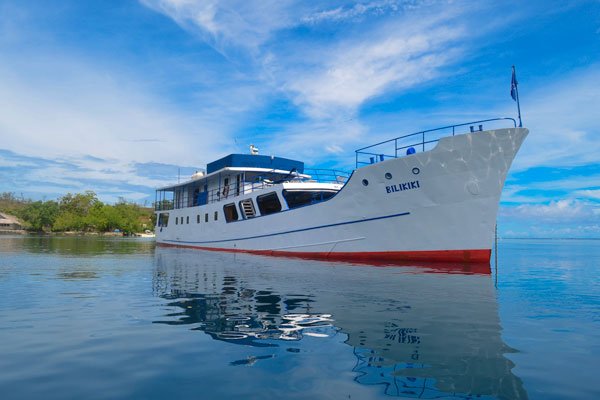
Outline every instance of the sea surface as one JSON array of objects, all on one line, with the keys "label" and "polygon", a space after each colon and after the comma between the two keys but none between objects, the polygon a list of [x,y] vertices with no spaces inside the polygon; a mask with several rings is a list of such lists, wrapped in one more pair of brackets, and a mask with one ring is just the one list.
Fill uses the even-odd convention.
[{"label": "sea surface", "polygon": [[152,399],[175,398],[216,399],[375,399],[404,398],[599,399],[600,391],[600,240],[500,240],[497,266],[432,265],[378,266],[313,261],[156,247],[151,239],[0,236],[0,397],[4,399]]}]

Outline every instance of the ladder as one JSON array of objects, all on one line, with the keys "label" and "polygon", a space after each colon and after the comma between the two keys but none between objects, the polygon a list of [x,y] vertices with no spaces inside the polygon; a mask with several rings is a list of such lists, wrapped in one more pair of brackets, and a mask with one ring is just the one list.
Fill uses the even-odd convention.
[{"label": "ladder", "polygon": [[251,199],[246,199],[241,201],[240,200],[240,204],[244,214],[245,218],[253,218],[257,215],[255,215],[255,211],[253,203]]}]

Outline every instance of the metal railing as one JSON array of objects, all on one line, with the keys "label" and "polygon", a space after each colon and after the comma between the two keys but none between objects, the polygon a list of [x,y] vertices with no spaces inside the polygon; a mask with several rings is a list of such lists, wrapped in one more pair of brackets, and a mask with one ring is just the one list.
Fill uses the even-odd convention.
[{"label": "metal railing", "polygon": [[355,151],[356,157],[356,168],[362,165],[373,164],[391,158],[396,158],[428,150],[434,147],[433,144],[438,142],[441,138],[458,134],[465,133],[460,128],[470,126],[469,132],[482,131],[484,123],[497,122],[512,121],[513,127],[517,126],[515,118],[502,117],[446,126],[417,132],[401,136],[362,148]]},{"label": "metal railing", "polygon": [[[348,172],[330,169],[306,169],[302,175],[311,175],[310,179],[305,178],[293,173],[287,176],[282,177],[280,173],[278,175],[266,173],[259,182],[240,182],[239,189],[236,182],[206,191],[197,192],[193,193],[191,197],[180,197],[173,194],[173,198],[159,200],[155,202],[155,211],[161,211],[191,207],[213,203],[232,199],[245,194],[271,187],[279,183],[295,181],[302,182],[308,182],[331,183],[344,184],[350,176]],[[164,191],[171,193],[171,191]]]},{"label": "metal railing", "polygon": [[350,176],[350,173],[344,171],[332,169],[305,169],[303,173],[311,176],[311,181],[315,181],[321,183],[326,183],[343,184],[347,181]]}]

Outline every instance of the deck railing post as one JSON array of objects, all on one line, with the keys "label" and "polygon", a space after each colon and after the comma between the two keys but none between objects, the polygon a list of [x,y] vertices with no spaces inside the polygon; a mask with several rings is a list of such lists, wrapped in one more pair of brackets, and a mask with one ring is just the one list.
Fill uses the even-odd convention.
[{"label": "deck railing post", "polygon": [[422,132],[422,150],[424,153],[425,149],[425,132]]},{"label": "deck railing post", "polygon": [[395,158],[399,157],[398,156],[398,150],[397,143],[397,139],[394,140],[395,150]]}]

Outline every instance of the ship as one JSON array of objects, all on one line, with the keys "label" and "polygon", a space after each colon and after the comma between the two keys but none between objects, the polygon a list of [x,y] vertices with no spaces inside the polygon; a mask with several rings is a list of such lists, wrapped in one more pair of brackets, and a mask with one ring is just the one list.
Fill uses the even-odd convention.
[{"label": "ship", "polygon": [[249,253],[263,255],[375,263],[432,262],[489,263],[501,193],[511,165],[529,130],[521,127],[511,118],[493,118],[415,132],[355,150],[355,169],[349,173],[337,170],[307,169],[302,161],[260,154],[253,145],[249,154],[231,154],[207,164],[206,170],[197,172],[188,180],[156,189],[156,239],[158,246],[175,246],[217,251]]}]

